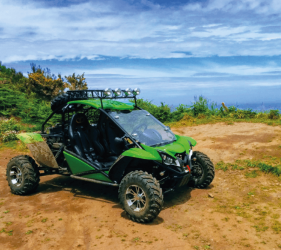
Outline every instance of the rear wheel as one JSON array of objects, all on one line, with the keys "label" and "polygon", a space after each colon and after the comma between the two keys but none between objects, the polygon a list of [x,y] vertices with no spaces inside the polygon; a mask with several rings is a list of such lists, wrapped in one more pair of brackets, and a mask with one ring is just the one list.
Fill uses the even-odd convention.
[{"label": "rear wheel", "polygon": [[8,184],[10,187],[12,193],[19,195],[23,195],[31,193],[38,187],[40,179],[40,176],[37,164],[35,162],[30,156],[25,155],[21,155],[13,158],[8,162],[6,173]]},{"label": "rear wheel", "polygon": [[197,188],[205,188],[209,186],[213,180],[215,175],[215,171],[214,166],[212,162],[208,156],[201,152],[197,151],[195,151],[192,156],[193,161],[192,162],[192,166],[193,186]]},{"label": "rear wheel", "polygon": [[152,221],[157,217],[161,210],[163,205],[163,197],[162,190],[158,181],[151,175],[146,172],[140,171],[134,171],[127,174],[123,179],[120,184],[119,189],[119,199],[122,207],[126,212],[129,218],[134,221],[142,223],[146,223]]}]

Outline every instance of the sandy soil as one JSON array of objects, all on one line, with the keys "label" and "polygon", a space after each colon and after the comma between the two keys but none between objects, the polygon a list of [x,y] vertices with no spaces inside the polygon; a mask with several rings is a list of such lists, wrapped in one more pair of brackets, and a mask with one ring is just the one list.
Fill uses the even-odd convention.
[{"label": "sandy soil", "polygon": [[[12,150],[2,150],[0,156],[0,249],[141,249],[277,249],[281,249],[281,233],[273,226],[281,222],[281,180],[274,176],[262,174],[256,178],[245,178],[245,171],[217,171],[215,179],[208,189],[202,190],[185,187],[164,196],[164,207],[159,216],[153,223],[144,225],[132,222],[128,219],[118,203],[117,192],[116,188],[89,183],[57,175],[41,177],[41,182],[36,193],[28,196],[17,196],[11,194],[5,179],[5,168],[10,158],[20,153]],[[247,159],[251,158],[260,159],[266,155],[281,157],[281,128],[259,124],[238,123],[233,125],[217,124],[173,129],[174,133],[190,136],[196,139],[198,144],[194,149],[207,153],[215,164],[219,161],[233,162],[237,159]]]}]

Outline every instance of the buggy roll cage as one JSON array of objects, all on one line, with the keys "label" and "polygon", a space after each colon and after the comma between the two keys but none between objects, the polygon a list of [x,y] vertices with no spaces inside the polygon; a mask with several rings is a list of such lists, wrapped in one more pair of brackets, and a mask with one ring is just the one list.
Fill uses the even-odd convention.
[{"label": "buggy roll cage", "polygon": [[[128,89],[126,90],[119,90],[121,93],[120,97],[116,95],[117,90],[113,90],[113,92],[110,88],[110,91],[106,89],[107,90],[81,90],[67,91],[67,94],[76,98],[77,98],[78,101],[80,97],[81,99],[88,98],[99,98],[101,102],[101,108],[97,108],[107,116],[114,122],[116,126],[120,128],[125,134],[137,147],[142,148],[135,140],[132,136],[127,133],[115,120],[112,120],[108,113],[103,109],[103,105],[102,100],[105,99],[134,99],[135,105],[134,105],[136,109],[142,110],[141,108],[137,106],[137,102],[136,95],[132,94],[133,93],[130,89],[130,94],[128,94]],[[65,106],[61,108],[61,107],[57,108],[56,110],[52,112],[42,125],[41,132],[43,134],[45,134],[44,128],[46,124],[58,110],[62,109],[62,120],[63,134],[64,132],[65,118],[65,114],[69,105],[70,104],[66,104]],[[110,95],[106,95],[105,92],[111,92],[111,97]],[[63,135],[63,140],[65,144],[65,138]]]},{"label": "buggy roll cage", "polygon": [[[101,107],[103,110],[103,104],[102,100],[105,99],[134,99],[135,105],[136,108],[137,106],[136,97],[131,90],[119,90],[121,94],[122,95],[117,95],[118,91],[109,89],[110,90],[105,89],[107,90],[79,90],[67,91],[67,94],[76,98],[99,98],[101,102]],[[111,91],[111,94],[107,94],[105,93],[110,93]]]}]

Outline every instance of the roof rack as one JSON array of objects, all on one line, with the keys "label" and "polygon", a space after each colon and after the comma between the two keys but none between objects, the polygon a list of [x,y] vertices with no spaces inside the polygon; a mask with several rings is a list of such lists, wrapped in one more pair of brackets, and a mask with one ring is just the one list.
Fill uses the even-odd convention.
[{"label": "roof rack", "polygon": [[125,89],[127,90],[122,90],[119,88],[112,90],[109,88],[104,89],[106,90],[75,90],[67,91],[68,94],[78,99],[98,98],[101,102],[101,106],[103,109],[103,105],[102,100],[105,99],[123,99],[125,98],[134,99],[135,103],[136,108],[137,107],[136,96],[140,94],[140,89],[138,88],[132,90],[129,88]]}]

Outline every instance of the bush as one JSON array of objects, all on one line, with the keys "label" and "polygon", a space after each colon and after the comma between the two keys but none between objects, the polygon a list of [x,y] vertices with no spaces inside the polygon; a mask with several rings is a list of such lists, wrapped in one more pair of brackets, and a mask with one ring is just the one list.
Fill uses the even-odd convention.
[{"label": "bush", "polygon": [[209,109],[208,106],[208,102],[206,98],[205,98],[201,95],[197,101],[197,97],[195,97],[195,101],[191,107],[191,109],[193,113],[194,116],[198,116],[200,114],[206,114]]},{"label": "bush", "polygon": [[269,116],[265,113],[260,112],[260,114],[259,112],[256,116],[256,118],[261,119],[267,119],[268,117]]},{"label": "bush", "polygon": [[5,142],[14,141],[12,140],[17,140],[16,134],[21,130],[21,127],[14,118],[10,118],[12,119],[6,119],[0,120],[0,141]]},{"label": "bush", "polygon": [[[51,113],[50,104],[46,102],[36,99],[31,99],[23,93],[19,91],[12,89],[5,85],[0,85],[0,115],[8,118],[12,116],[22,118],[23,122],[34,124],[38,123],[41,124],[45,121],[46,117]],[[10,129],[13,130],[15,129]]]},{"label": "bush", "polygon": [[164,122],[168,122],[172,121],[172,114],[169,106],[161,102],[161,106],[157,106],[157,105],[151,103],[151,101],[140,99],[138,99],[137,102],[138,106],[141,108],[146,110],[159,120],[164,123]]},{"label": "bush", "polygon": [[279,110],[270,110],[269,115],[268,113],[268,118],[271,119],[278,119],[279,117]]},{"label": "bush", "polygon": [[185,115],[192,114],[192,108],[191,108],[187,105],[182,104],[178,106],[175,111],[171,113],[171,117],[172,121],[174,121],[175,122],[180,120],[184,118]]},{"label": "bush", "polygon": [[5,132],[1,134],[0,133],[0,138],[2,142],[7,142],[15,140],[19,140],[18,139],[16,136],[18,132],[16,131],[7,131]]},{"label": "bush", "polygon": [[20,131],[21,127],[14,118],[10,118],[12,119],[4,119],[0,120],[0,132],[1,134],[7,131],[13,131],[17,132]]}]

